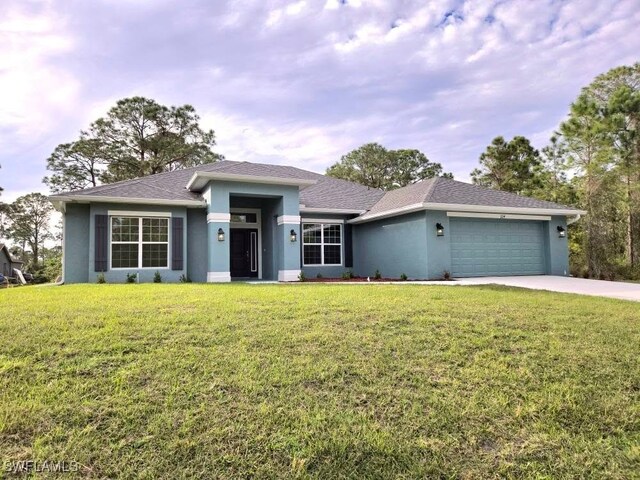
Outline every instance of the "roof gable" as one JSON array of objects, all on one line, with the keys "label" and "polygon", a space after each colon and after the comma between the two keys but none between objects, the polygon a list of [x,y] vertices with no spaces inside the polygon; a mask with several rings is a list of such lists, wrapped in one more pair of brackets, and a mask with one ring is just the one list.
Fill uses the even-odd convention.
[{"label": "roof gable", "polygon": [[460,204],[467,205],[477,205],[522,208],[567,209],[572,207],[520,195],[445,178],[438,178],[424,202],[435,203]]},{"label": "roof gable", "polygon": [[544,211],[548,214],[557,211],[557,215],[578,214],[584,213],[575,208],[502,191],[492,189],[441,177],[435,177],[388,192],[362,216],[353,220],[356,222],[403,214],[408,212],[428,209],[467,210],[471,207],[487,211],[493,209],[497,212],[511,209],[533,214],[537,211]]}]

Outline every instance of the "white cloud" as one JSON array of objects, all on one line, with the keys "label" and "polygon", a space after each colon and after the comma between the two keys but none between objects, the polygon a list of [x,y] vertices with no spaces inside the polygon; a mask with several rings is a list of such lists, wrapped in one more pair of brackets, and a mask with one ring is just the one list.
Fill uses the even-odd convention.
[{"label": "white cloud", "polygon": [[8,7],[0,20],[0,43],[1,47],[0,64],[0,126],[11,134],[0,135],[0,149],[12,151],[23,142],[33,142],[46,135],[61,116],[78,108],[75,104],[80,86],[76,78],[65,69],[54,61],[69,53],[74,47],[73,37],[64,31],[64,20],[46,8],[38,15],[29,15],[21,7]]}]

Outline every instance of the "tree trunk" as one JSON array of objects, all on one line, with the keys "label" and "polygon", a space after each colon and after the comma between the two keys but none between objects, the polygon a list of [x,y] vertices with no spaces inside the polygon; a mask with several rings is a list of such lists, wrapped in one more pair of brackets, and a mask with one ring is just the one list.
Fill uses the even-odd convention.
[{"label": "tree trunk", "polygon": [[631,177],[628,171],[627,173],[627,186],[626,184],[627,192],[627,229],[626,236],[625,255],[630,265],[634,264],[634,250],[633,246],[634,234],[634,224],[633,203],[633,198],[631,186]]}]

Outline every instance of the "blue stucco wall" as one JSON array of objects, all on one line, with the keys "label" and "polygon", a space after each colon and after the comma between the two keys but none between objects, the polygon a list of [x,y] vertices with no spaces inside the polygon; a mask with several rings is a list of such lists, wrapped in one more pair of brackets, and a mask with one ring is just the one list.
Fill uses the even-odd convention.
[{"label": "blue stucco wall", "polygon": [[206,210],[202,208],[197,209],[187,209],[187,249],[186,256],[188,277],[194,282],[206,282],[207,278],[207,252],[208,248],[207,243],[208,240],[207,231]]},{"label": "blue stucco wall", "polygon": [[[206,210],[151,205],[95,204],[90,205],[68,204],[64,218],[65,229],[64,248],[64,283],[95,282],[99,273],[94,270],[94,222],[96,214],[105,214],[109,211],[167,212],[184,218],[185,269],[179,271],[151,268],[147,269],[115,270],[105,272],[106,281],[112,283],[125,282],[127,273],[139,272],[141,282],[151,282],[157,269],[165,282],[177,282],[182,274],[188,275],[193,282],[205,282],[212,265],[229,261],[229,242],[210,242],[211,235],[216,239],[218,223],[206,223]],[[451,271],[450,224],[446,212],[426,211],[352,226],[353,273],[360,276],[373,276],[378,269],[384,277],[398,278],[403,273],[414,279],[441,279],[444,271]],[[296,270],[301,268],[302,236],[298,224],[277,225],[276,218],[281,215],[299,215],[297,188],[265,185],[239,185],[232,182],[220,182],[229,184],[224,188],[212,189],[211,194],[217,201],[208,210],[219,213],[219,208],[260,208],[262,223],[262,279],[278,279],[278,270]],[[558,237],[557,226],[567,229],[565,217],[554,216],[544,227],[547,274],[567,275],[569,271],[568,258],[568,239]],[[343,237],[342,248],[342,266],[302,267],[307,278],[315,278],[319,272],[325,278],[339,277],[348,270],[345,266],[345,242]],[[315,219],[348,221],[352,216],[345,215],[303,214],[302,222]],[[441,223],[445,229],[445,237],[437,237],[435,223]],[[298,242],[291,243],[288,234],[292,228],[298,232]],[[229,235],[229,223],[224,223],[225,234]]]},{"label": "blue stucco wall", "polygon": [[[90,237],[90,206],[87,204],[68,204],[63,218],[63,228],[64,232],[63,247],[63,281],[66,283],[87,283],[89,280],[89,263]],[[91,281],[95,281],[95,276],[91,276]]]},{"label": "blue stucco wall", "polygon": [[427,225],[424,212],[419,212],[395,217],[367,223],[353,225],[354,274],[365,277],[373,276],[376,270],[380,271],[383,277],[399,278],[402,273],[413,279],[423,279],[427,277]]},{"label": "blue stucco wall", "polygon": [[[450,230],[449,219],[444,211],[425,211],[426,229],[427,257],[427,279],[442,279],[445,272],[451,272]],[[436,228],[436,223],[440,223],[444,227],[445,235],[438,238]]]},{"label": "blue stucco wall", "polygon": [[568,235],[563,238],[559,238],[557,227],[559,226],[564,228],[566,233],[568,231],[567,226],[566,217],[557,216],[553,216],[550,222],[546,222],[545,232],[547,239],[546,251],[547,250],[548,269],[547,273],[552,275],[569,276],[569,258]]}]

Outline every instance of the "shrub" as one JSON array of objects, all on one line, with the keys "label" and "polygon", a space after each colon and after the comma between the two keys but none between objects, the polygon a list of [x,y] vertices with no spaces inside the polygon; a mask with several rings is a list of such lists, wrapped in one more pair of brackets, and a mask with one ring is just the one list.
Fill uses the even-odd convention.
[{"label": "shrub", "polygon": [[407,281],[408,279],[407,275],[404,273],[403,272],[400,276],[400,280],[403,281]]},{"label": "shrub", "polygon": [[346,280],[353,279],[354,277],[352,270],[349,269],[342,274],[342,279]]},{"label": "shrub", "polygon": [[374,279],[376,280],[380,280],[382,277],[381,272],[377,269],[374,274]]},{"label": "shrub", "polygon": [[156,283],[160,283],[162,282],[162,278],[160,272],[158,271],[156,271],[153,278],[153,282]]},{"label": "shrub", "polygon": [[37,274],[33,276],[32,284],[41,284],[49,282],[49,278],[41,274]]},{"label": "shrub", "polygon": [[42,275],[50,282],[58,281],[56,280],[62,273],[62,257],[61,253],[57,253],[57,254],[49,256],[45,259],[44,264],[42,271]]},{"label": "shrub", "polygon": [[130,273],[126,275],[126,283],[136,283],[138,276],[138,274],[136,273]]},{"label": "shrub", "polygon": [[97,283],[100,284],[104,284],[106,283],[106,279],[104,273],[103,274],[102,272],[97,275]]},{"label": "shrub", "polygon": [[306,281],[306,276],[302,270],[298,276],[299,281],[304,282]]},{"label": "shrub", "polygon": [[189,277],[184,274],[182,274],[179,279],[180,282],[183,283],[191,283],[192,281]]},{"label": "shrub", "polygon": [[616,276],[622,280],[631,280],[635,281],[640,280],[640,266],[621,265],[616,268]]},{"label": "shrub", "polygon": [[588,276],[588,272],[586,267],[582,266],[572,266],[570,269],[570,274],[572,277],[579,278],[585,278],[585,274],[586,275]]},{"label": "shrub", "polygon": [[319,272],[316,276],[317,279],[322,279],[323,277],[324,276],[320,273]]},{"label": "shrub", "polygon": [[450,281],[452,277],[450,272],[446,270],[444,271],[443,272],[443,280],[448,281]]}]

